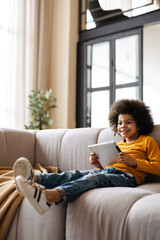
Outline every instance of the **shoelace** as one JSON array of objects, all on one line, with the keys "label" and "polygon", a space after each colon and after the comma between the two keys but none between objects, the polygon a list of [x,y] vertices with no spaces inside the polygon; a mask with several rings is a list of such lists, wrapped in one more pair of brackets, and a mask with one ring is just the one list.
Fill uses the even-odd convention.
[{"label": "shoelace", "polygon": [[29,184],[33,187],[38,189],[36,190],[44,191],[45,189],[46,188],[42,185],[34,182],[29,182]]},{"label": "shoelace", "polygon": [[[41,194],[45,189],[45,187],[44,186],[34,182],[30,182],[29,184],[33,187],[34,187],[35,191],[34,194],[34,198],[38,199],[37,200],[37,202],[39,202],[41,198]],[[51,202],[50,204],[47,200],[46,203],[46,204],[49,208],[51,206]]]},{"label": "shoelace", "polygon": [[34,177],[34,173],[31,168],[29,179],[28,177],[28,181],[32,181]]}]

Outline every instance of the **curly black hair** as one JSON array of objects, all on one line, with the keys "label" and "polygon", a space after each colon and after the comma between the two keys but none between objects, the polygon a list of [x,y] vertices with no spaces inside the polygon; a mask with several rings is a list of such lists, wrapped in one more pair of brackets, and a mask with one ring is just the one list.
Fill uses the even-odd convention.
[{"label": "curly black hair", "polygon": [[150,110],[148,106],[146,106],[144,102],[139,100],[122,99],[124,100],[120,100],[114,103],[113,104],[110,109],[109,120],[109,122],[110,126],[116,135],[117,131],[118,121],[118,116],[121,114],[131,114],[136,123],[138,128],[140,129],[139,132],[140,135],[146,135],[150,133],[153,129],[154,125]]}]

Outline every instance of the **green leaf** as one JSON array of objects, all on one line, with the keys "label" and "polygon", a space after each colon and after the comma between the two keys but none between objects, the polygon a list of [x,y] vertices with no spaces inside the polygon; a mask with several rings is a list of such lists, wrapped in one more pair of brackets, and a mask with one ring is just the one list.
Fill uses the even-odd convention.
[{"label": "green leaf", "polygon": [[32,121],[31,121],[29,126],[25,125],[25,128],[28,129],[42,129],[42,125],[48,127],[53,123],[53,119],[51,119],[51,111],[52,109],[57,107],[56,102],[56,98],[52,96],[52,90],[50,87],[49,91],[48,89],[44,95],[42,89],[33,89],[29,95],[29,105],[28,107],[30,111],[30,114]]}]

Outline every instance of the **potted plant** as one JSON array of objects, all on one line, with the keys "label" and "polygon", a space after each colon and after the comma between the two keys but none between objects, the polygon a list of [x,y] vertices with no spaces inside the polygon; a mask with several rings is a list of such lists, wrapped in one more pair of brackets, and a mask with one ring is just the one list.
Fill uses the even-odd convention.
[{"label": "potted plant", "polygon": [[55,103],[56,103],[56,97],[55,99],[52,95],[52,89],[47,90],[45,94],[43,94],[43,90],[35,89],[36,90],[32,90],[30,95],[28,96],[29,98],[29,107],[31,119],[30,124],[29,126],[25,125],[25,128],[28,129],[37,129],[42,130],[45,126],[45,128],[51,126],[51,125],[53,122],[53,120],[51,118],[51,110],[56,107],[57,107]]}]

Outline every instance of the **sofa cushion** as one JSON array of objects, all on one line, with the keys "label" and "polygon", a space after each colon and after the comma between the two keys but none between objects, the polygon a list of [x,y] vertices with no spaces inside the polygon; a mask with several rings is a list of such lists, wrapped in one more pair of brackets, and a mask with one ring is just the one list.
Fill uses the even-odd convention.
[{"label": "sofa cushion", "polygon": [[100,129],[96,128],[95,129],[87,128],[82,128],[80,129],[58,129],[46,130],[38,131],[36,135],[36,163],[40,163],[43,165],[50,165],[57,166],[60,172],[75,169],[81,170],[86,169],[93,168],[89,163],[89,156],[90,152],[87,146],[91,144],[97,143]]},{"label": "sofa cushion", "polygon": [[120,135],[117,134],[115,136],[114,133],[111,129],[112,128],[104,128],[106,129],[101,129],[100,134],[99,132],[98,143],[103,142],[114,140],[116,142],[118,142],[123,139],[122,138]]},{"label": "sofa cushion", "polygon": [[0,144],[1,148],[0,155],[0,165],[3,166],[13,166],[14,162],[20,157],[24,157],[28,158],[33,166],[34,166],[35,143],[35,132],[33,131],[14,129],[0,129]]},{"label": "sofa cushion", "polygon": [[79,129],[74,129],[67,131],[62,140],[60,153],[59,164],[60,171],[64,171],[76,169],[81,170],[87,169],[91,169],[94,167],[89,164],[89,156],[90,152],[88,146],[88,145],[97,143],[100,130],[101,129],[95,128],[83,128]]},{"label": "sofa cushion", "polygon": [[36,163],[39,163],[44,166],[54,166],[59,167],[59,157],[61,150],[61,146],[63,138],[65,134],[68,130],[64,129],[53,129],[49,130],[44,130],[38,131],[36,135],[36,139],[35,160]]},{"label": "sofa cushion", "polygon": [[[126,219],[130,210],[130,209],[135,202],[144,197],[148,196],[152,194],[152,192],[147,190],[135,188],[112,187],[108,188],[94,189],[87,192],[82,195],[77,199],[68,205],[67,213],[66,226],[66,240],[82,240],[94,239],[92,240],[103,239],[115,240],[130,239],[128,238],[123,238],[124,231],[124,227],[126,223]],[[139,239],[138,237],[134,239]]]},{"label": "sofa cushion", "polygon": [[159,146],[160,149],[160,125],[154,125],[154,128],[151,134],[149,135],[151,136],[155,139]]},{"label": "sofa cushion", "polygon": [[57,206],[54,204],[52,204],[49,210],[43,215],[42,216],[37,213],[29,203],[27,199],[24,199],[21,205],[19,216],[17,229],[18,231],[16,240],[27,240],[31,239],[36,240],[44,239],[51,240],[55,239],[58,240],[64,240],[65,238],[65,231],[66,207],[65,205],[61,205]]},{"label": "sofa cushion", "polygon": [[136,188],[148,190],[153,192],[151,193],[160,193],[160,182],[147,182],[149,183],[144,183]]},{"label": "sofa cushion", "polygon": [[148,195],[136,201],[131,207],[126,219],[126,223],[124,229],[124,239],[135,240],[135,239],[142,240],[152,240],[150,239],[159,240],[160,238],[160,194],[151,194],[153,195]]}]

